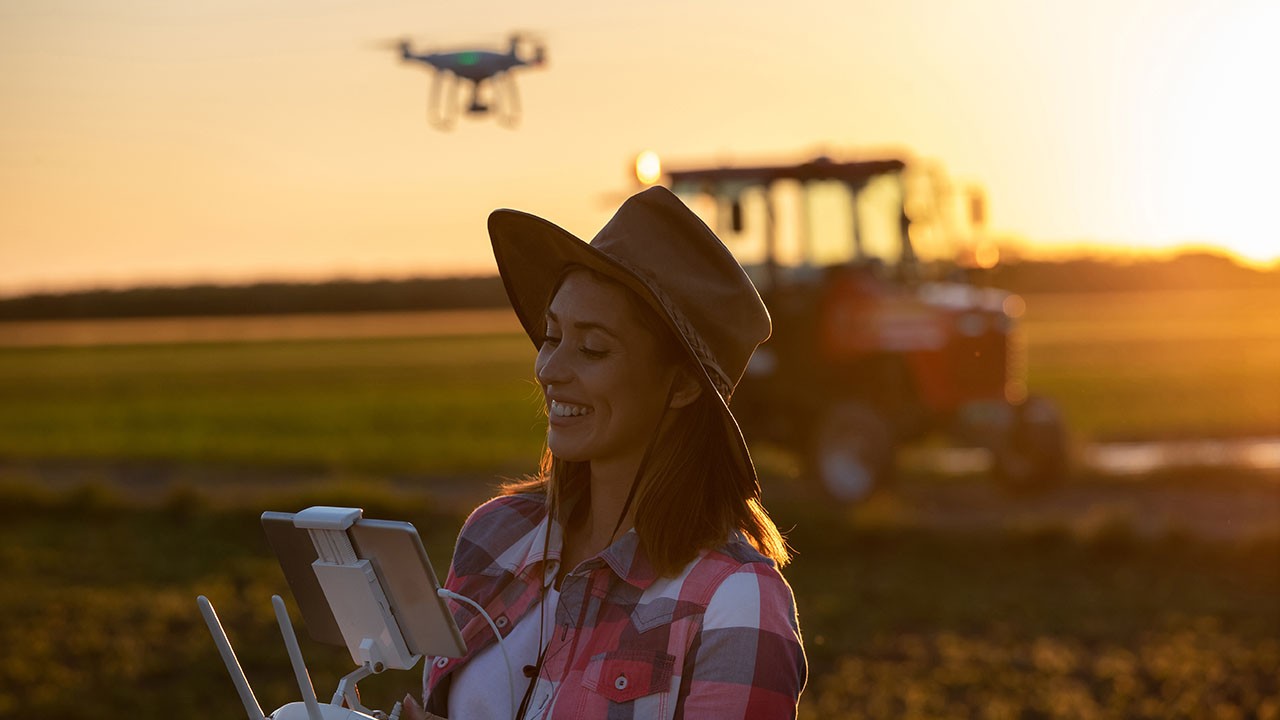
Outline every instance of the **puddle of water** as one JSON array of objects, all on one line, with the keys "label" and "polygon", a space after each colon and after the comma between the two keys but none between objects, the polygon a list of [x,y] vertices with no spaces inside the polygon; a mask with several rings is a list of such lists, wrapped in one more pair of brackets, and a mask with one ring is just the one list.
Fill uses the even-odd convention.
[{"label": "puddle of water", "polygon": [[[1159,470],[1182,468],[1237,468],[1267,471],[1280,470],[1280,436],[1221,440],[1204,439],[1200,440],[1097,443],[1086,446],[1080,453],[1079,461],[1084,467],[1111,475],[1139,475]],[[945,474],[965,475],[989,472],[992,466],[991,454],[982,448],[944,447],[932,448],[911,456],[914,461]]]},{"label": "puddle of water", "polygon": [[1161,469],[1185,467],[1228,467],[1261,470],[1280,470],[1280,438],[1242,438],[1226,440],[1198,440],[1093,444],[1084,450],[1083,462],[1088,466],[1110,474],[1139,474]]}]

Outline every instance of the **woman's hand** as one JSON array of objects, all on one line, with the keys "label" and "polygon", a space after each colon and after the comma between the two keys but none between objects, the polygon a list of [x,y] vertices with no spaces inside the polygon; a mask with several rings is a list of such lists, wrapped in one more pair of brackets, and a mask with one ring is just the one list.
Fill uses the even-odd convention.
[{"label": "woman's hand", "polygon": [[401,720],[448,720],[437,715],[425,711],[419,704],[410,694],[406,694],[402,702],[402,711],[400,716]]}]

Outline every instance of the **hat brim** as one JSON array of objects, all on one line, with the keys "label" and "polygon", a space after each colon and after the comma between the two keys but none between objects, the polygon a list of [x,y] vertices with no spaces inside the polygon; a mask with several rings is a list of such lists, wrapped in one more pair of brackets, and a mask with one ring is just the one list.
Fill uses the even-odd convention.
[{"label": "hat brim", "polygon": [[759,481],[740,427],[728,405],[728,399],[720,393],[707,368],[702,365],[690,341],[677,326],[668,310],[644,279],[612,258],[566,230],[540,217],[517,210],[499,209],[489,215],[488,228],[495,259],[511,304],[523,328],[536,347],[540,347],[545,339],[545,313],[552,294],[566,269],[575,265],[590,269],[618,282],[634,292],[662,318],[698,372],[703,391],[715,397],[728,443],[753,492],[759,494]]}]

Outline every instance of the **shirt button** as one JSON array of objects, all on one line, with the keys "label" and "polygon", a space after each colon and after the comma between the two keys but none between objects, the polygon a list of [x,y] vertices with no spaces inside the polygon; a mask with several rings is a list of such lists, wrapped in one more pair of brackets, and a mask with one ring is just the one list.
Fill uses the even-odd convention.
[{"label": "shirt button", "polygon": [[434,663],[435,667],[440,668],[444,668],[448,664],[449,660],[447,657],[438,657]]},{"label": "shirt button", "polygon": [[495,623],[498,628],[505,628],[509,623],[507,616],[502,615],[495,619]]},{"label": "shirt button", "polygon": [[619,675],[615,680],[614,684],[616,689],[620,691],[626,689],[628,685],[628,678],[624,675]]}]

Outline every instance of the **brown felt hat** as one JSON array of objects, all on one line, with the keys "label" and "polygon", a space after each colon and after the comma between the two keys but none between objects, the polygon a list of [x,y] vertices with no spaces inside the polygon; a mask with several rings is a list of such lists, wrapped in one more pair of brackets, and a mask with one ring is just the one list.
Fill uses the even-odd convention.
[{"label": "brown felt hat", "polygon": [[535,346],[541,346],[545,333],[545,311],[558,281],[569,266],[576,265],[592,269],[630,288],[662,317],[703,372],[702,384],[718,398],[727,438],[756,492],[759,484],[745,442],[728,402],[756,347],[771,335],[770,316],[750,278],[715,234],[670,191],[657,185],[630,197],[589,244],[549,221],[520,211],[499,208],[489,216],[488,227],[497,264],[514,310]]}]

